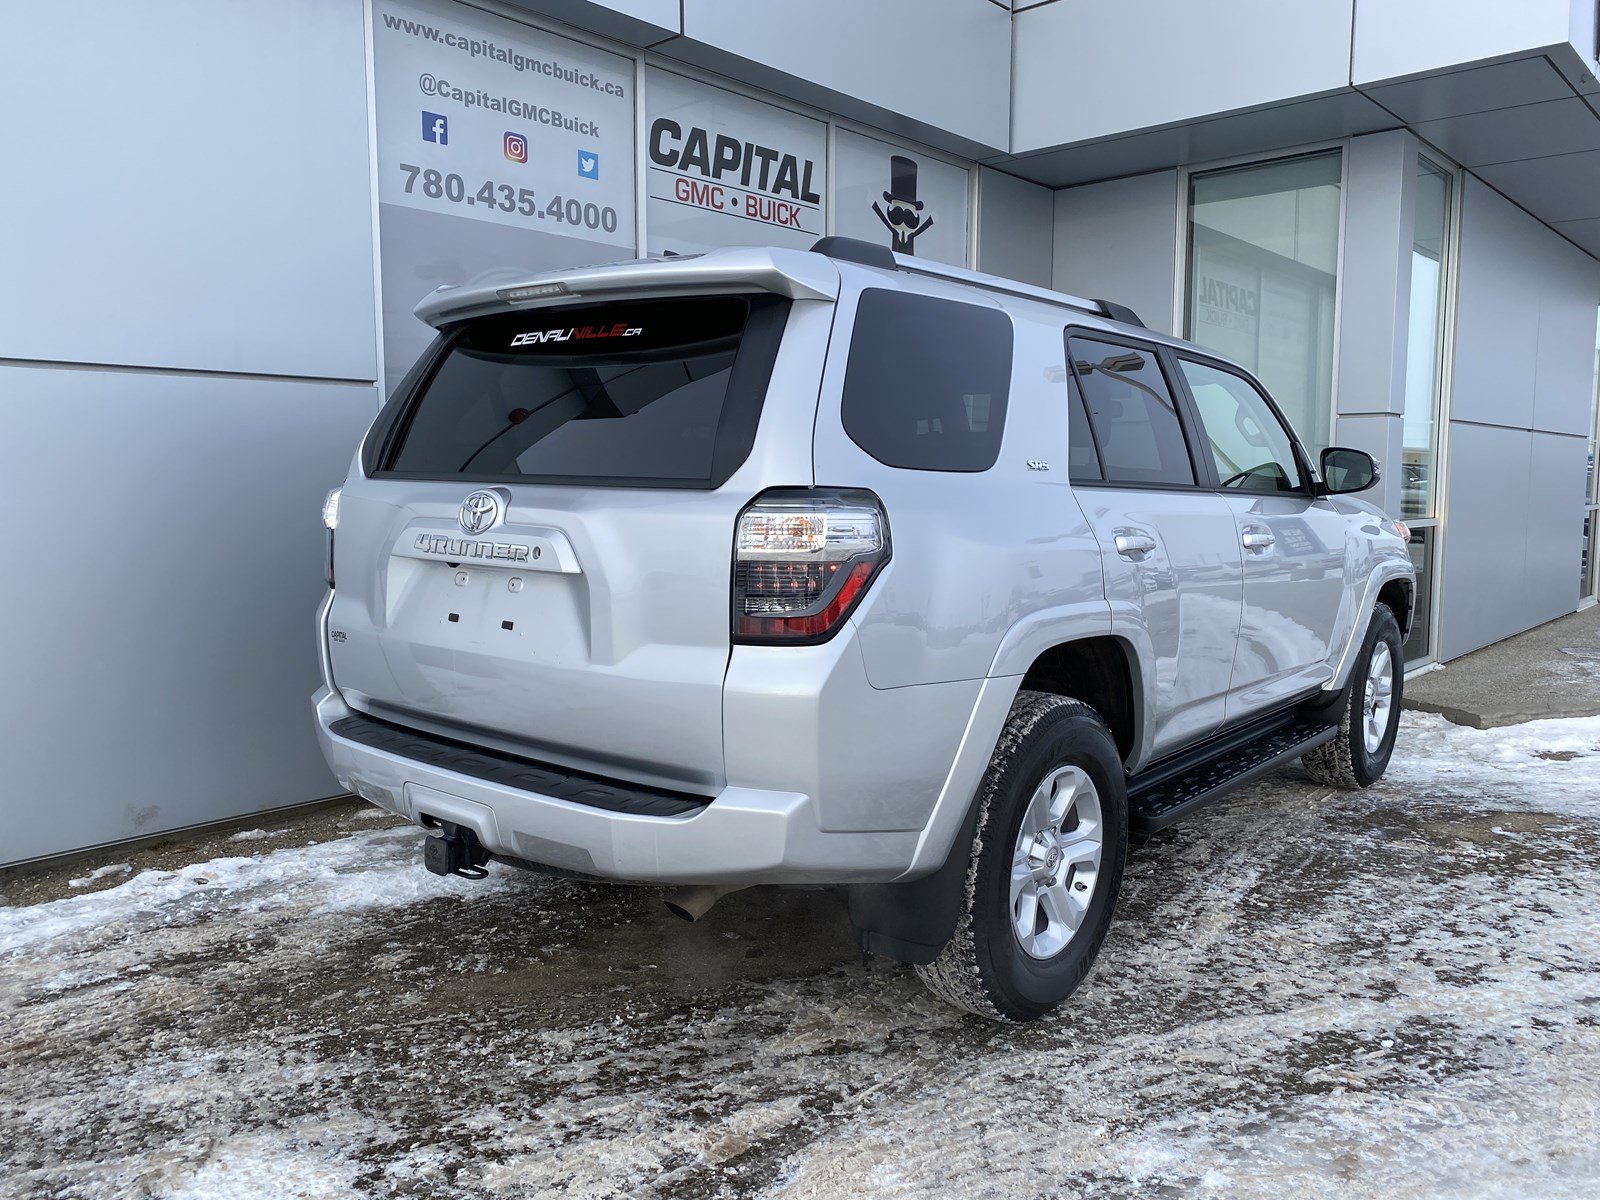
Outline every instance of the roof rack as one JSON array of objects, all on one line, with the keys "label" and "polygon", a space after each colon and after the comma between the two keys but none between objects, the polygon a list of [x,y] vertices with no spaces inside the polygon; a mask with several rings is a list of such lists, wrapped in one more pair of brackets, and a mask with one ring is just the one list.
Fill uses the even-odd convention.
[{"label": "roof rack", "polygon": [[831,258],[886,270],[901,270],[914,274],[971,284],[990,290],[1076,309],[1122,323],[1144,328],[1144,323],[1131,308],[1113,301],[1084,298],[960,267],[949,266],[895,253],[880,245],[854,238],[831,236],[822,238],[813,245],[812,251]]}]

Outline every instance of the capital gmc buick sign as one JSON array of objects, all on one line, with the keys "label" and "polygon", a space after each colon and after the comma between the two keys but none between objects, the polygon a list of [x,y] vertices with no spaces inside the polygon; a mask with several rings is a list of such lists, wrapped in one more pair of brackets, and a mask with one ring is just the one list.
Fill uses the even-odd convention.
[{"label": "capital gmc buick sign", "polygon": [[723,245],[777,244],[807,248],[824,233],[826,127],[821,122],[654,68],[647,75],[646,101],[651,114],[645,133],[650,252],[692,252]]}]

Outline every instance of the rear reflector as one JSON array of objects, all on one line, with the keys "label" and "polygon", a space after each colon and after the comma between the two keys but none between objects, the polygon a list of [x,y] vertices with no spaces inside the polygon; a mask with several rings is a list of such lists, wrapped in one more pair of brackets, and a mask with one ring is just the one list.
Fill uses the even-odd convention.
[{"label": "rear reflector", "polygon": [[734,642],[799,644],[828,640],[842,624],[889,556],[888,524],[879,501],[871,492],[797,489],[764,493],[739,516],[735,546],[732,630]]}]

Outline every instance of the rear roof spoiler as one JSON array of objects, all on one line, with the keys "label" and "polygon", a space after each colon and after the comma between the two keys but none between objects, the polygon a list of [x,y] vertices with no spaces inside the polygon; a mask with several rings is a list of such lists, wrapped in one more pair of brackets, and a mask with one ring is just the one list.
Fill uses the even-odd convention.
[{"label": "rear roof spoiler", "polygon": [[838,295],[839,277],[833,261],[938,278],[1064,307],[1141,328],[1145,325],[1130,308],[1108,300],[1088,299],[974,271],[918,259],[863,240],[833,236],[818,240],[811,252],[766,248],[729,248],[702,254],[643,259],[618,263],[442,287],[424,298],[414,309],[416,316],[435,328],[481,315],[540,307],[588,297],[617,297],[683,290],[701,294],[761,290],[797,299],[834,300]]},{"label": "rear roof spoiler", "polygon": [[416,316],[435,328],[465,319],[497,312],[516,311],[592,297],[613,297],[681,290],[700,294],[763,290],[794,299],[836,300],[839,288],[839,272],[828,259],[807,252],[764,248],[731,248],[703,254],[635,260],[602,266],[584,267],[441,288],[424,298],[414,309]]},{"label": "rear roof spoiler", "polygon": [[969,284],[986,289],[1072,308],[1114,321],[1142,328],[1147,327],[1131,308],[1113,301],[1083,298],[963,268],[934,263],[895,253],[881,245],[854,238],[832,236],[821,239],[813,245],[813,252],[838,260],[890,271],[902,271]]}]

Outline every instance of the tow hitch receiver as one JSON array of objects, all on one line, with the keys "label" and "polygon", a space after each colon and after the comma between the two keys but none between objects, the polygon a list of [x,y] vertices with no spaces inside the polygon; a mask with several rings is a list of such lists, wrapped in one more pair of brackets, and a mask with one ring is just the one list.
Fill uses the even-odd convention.
[{"label": "tow hitch receiver", "polygon": [[488,873],[485,868],[490,856],[471,828],[451,822],[439,822],[437,826],[429,831],[424,850],[424,864],[430,872],[443,876],[454,875],[471,879],[484,879]]}]

